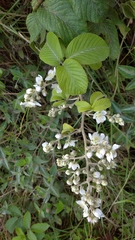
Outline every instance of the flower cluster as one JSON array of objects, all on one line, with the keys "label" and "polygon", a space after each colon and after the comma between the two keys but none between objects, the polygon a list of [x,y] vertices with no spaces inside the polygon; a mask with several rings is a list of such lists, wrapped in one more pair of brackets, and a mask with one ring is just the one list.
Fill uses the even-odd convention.
[{"label": "flower cluster", "polygon": [[87,193],[86,192],[83,188],[82,189],[81,187],[79,192],[81,196],[81,200],[76,201],[76,202],[83,210],[83,216],[84,218],[87,217],[88,222],[93,223],[91,224],[97,223],[100,218],[104,217],[104,215],[100,208],[98,207],[100,207],[102,202],[100,198],[96,198],[91,196],[91,194]]},{"label": "flower cluster", "polygon": [[[80,194],[81,195],[81,199],[75,202],[83,209],[83,217],[87,217],[87,220],[92,223],[96,223],[101,217],[104,217],[104,215],[100,209],[98,208],[100,207],[102,202],[100,198],[94,197],[92,197],[92,192],[95,187],[95,186],[91,184],[91,188],[89,190],[87,186],[87,181],[95,183],[95,180],[104,179],[104,176],[99,173],[101,172],[97,172],[89,171],[89,176],[87,176],[87,179],[83,182],[80,181],[80,175],[83,174],[87,174],[84,168],[81,168],[79,163],[78,163],[76,155],[77,153],[74,151],[73,151],[69,154],[67,154],[63,155],[61,159],[59,158],[56,160],[59,167],[63,167],[68,166],[68,170],[65,171],[66,175],[70,175],[70,178],[67,180],[67,184],[71,186],[71,190],[76,194]],[[96,183],[99,185],[99,182]]]},{"label": "flower cluster", "polygon": [[39,94],[40,94],[41,90],[42,92],[42,93],[45,97],[46,93],[44,88],[43,90],[43,79],[41,75],[38,75],[35,80],[37,82],[32,86],[36,87],[32,89],[32,88],[27,89],[25,94],[24,97],[24,102],[21,102],[20,105],[23,105],[21,106],[32,108],[32,107],[41,106],[41,104],[39,102],[41,98]]},{"label": "flower cluster", "polygon": [[124,122],[120,115],[121,114],[116,114],[112,116],[108,115],[107,112],[108,111],[103,110],[101,111],[97,111],[97,112],[93,114],[93,119],[95,119],[97,123],[97,124],[102,123],[107,120],[106,119],[106,118],[110,121],[108,122],[117,123],[121,126],[124,126]]},{"label": "flower cluster", "polygon": [[[41,100],[40,94],[43,94],[41,95],[46,96],[47,94],[46,88],[48,84],[45,83],[47,82],[44,82],[43,77],[40,75],[38,75],[35,79],[35,81],[34,88],[31,88],[27,89],[25,94],[24,95],[24,102],[21,102],[20,105],[23,105],[21,106],[32,108],[37,106],[41,106],[42,105],[38,102]],[[56,73],[56,68],[52,69],[54,70],[49,70],[46,79],[45,77],[45,81],[48,81],[52,80],[54,77]],[[58,84],[52,84],[51,88],[55,89],[57,93],[63,92],[62,91]]]},{"label": "flower cluster", "polygon": [[40,100],[40,96],[39,95],[36,91],[35,89],[30,88],[28,89],[27,89],[25,94],[24,97],[24,102],[21,102],[20,105],[23,105],[21,106],[32,108],[32,107],[41,106],[41,105],[38,101]]},{"label": "flower cluster", "polygon": [[61,105],[59,106],[54,108],[53,106],[49,111],[48,116],[51,117],[55,117],[57,114],[58,112],[59,116],[62,112],[64,108],[65,110],[66,106],[67,105]]},{"label": "flower cluster", "polygon": [[[57,140],[52,141],[48,143],[46,140],[43,144],[42,142],[43,151],[46,153],[50,153],[49,152],[54,150],[55,146],[57,146],[57,149],[61,149],[62,148],[60,140],[63,138],[66,138],[64,137],[59,133],[58,132],[55,136],[55,137]],[[63,144],[63,149],[65,149],[69,147],[75,147],[75,142],[76,144],[77,140],[71,140],[69,136],[66,140],[64,146]]]},{"label": "flower cluster", "polygon": [[[65,172],[68,177],[67,184],[71,186],[71,190],[76,194],[80,194],[81,198],[80,200],[76,201],[79,206],[83,209],[83,217],[86,217],[88,221],[92,223],[96,223],[101,217],[105,217],[100,208],[102,202],[98,195],[102,190],[102,186],[103,187],[108,185],[105,175],[104,170],[107,169],[114,168],[116,165],[113,160],[118,156],[116,150],[121,146],[116,144],[112,145],[109,144],[108,136],[106,136],[102,133],[96,132],[92,134],[88,134],[90,146],[87,146],[86,155],[77,158],[77,152],[72,150],[70,154],[66,154],[56,160],[58,167],[65,167],[69,168]],[[85,159],[86,157],[87,161],[86,166],[81,167],[80,161]],[[60,139],[60,135],[58,133],[56,137]],[[74,146],[74,142],[69,143]],[[81,178],[83,174],[83,182]],[[66,142],[64,146],[66,146]],[[93,163],[91,159],[93,159]],[[87,141],[88,143],[88,138]]]},{"label": "flower cluster", "polygon": [[108,136],[105,136],[104,133],[98,134],[100,133],[96,132],[92,134],[89,133],[88,135],[90,140],[91,146],[89,147],[87,147],[87,157],[90,158],[95,154],[99,159],[105,159],[110,163],[113,159],[117,157],[117,153],[116,151],[120,146],[121,145],[114,144],[113,146],[109,144]]},{"label": "flower cluster", "polygon": [[124,122],[122,118],[121,119],[120,114],[116,114],[112,116],[107,116],[107,117],[109,121],[110,122],[114,123],[118,123],[120,126],[124,126]]}]

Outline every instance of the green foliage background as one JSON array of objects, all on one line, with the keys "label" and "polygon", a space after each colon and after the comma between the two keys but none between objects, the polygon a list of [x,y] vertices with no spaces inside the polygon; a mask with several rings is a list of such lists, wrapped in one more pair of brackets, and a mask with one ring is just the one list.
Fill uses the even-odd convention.
[{"label": "green foliage background", "polygon": [[[135,239],[134,214],[135,191],[134,182],[135,166],[134,162],[135,140],[135,65],[135,45],[134,40],[135,6],[134,1],[84,0],[53,0],[24,2],[18,1],[2,1],[0,9],[0,59],[1,63],[0,74],[0,200],[0,217],[1,223],[0,236],[1,240],[10,239],[16,240],[55,239],[91,240],[102,239]],[[100,194],[103,201],[103,209],[108,219],[103,220],[93,227],[83,219],[81,211],[75,203],[76,198],[66,184],[65,169],[57,169],[55,160],[62,152],[58,149],[53,153],[47,155],[43,153],[41,144],[45,139],[49,142],[54,139],[55,133],[61,131],[63,121],[79,128],[80,120],[80,115],[77,111],[82,112],[92,107],[95,112],[101,103],[94,104],[90,98],[93,92],[102,92],[103,96],[98,101],[104,100],[104,96],[108,98],[111,114],[120,113],[125,122],[125,126],[121,128],[115,125],[96,126],[96,131],[101,130],[109,136],[113,144],[114,139],[122,147],[119,151],[117,162],[118,167],[114,171],[108,172],[108,187]],[[20,104],[27,88],[33,87],[35,77],[39,74],[45,77],[50,66],[57,66],[57,81],[65,93],[58,95],[48,87],[48,96],[42,99],[42,108],[25,110]],[[83,103],[77,101],[76,106],[69,110],[65,110],[61,115],[57,115],[54,119],[47,116],[51,106],[50,100],[55,105],[66,103],[69,95],[85,94]],[[86,131],[95,130],[95,121],[87,119],[85,125]],[[87,55],[85,50],[94,47],[98,49]],[[80,139],[79,152],[83,151],[82,143]],[[84,55],[78,55],[83,49]],[[78,76],[82,79],[78,82]],[[66,80],[62,79],[67,75]]]}]

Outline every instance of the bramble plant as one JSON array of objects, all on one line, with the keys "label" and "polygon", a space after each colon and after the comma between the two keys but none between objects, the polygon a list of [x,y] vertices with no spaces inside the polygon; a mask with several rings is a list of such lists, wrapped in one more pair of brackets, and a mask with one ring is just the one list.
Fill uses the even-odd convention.
[{"label": "bramble plant", "polygon": [[0,239],[25,240],[68,240],[125,239],[130,240],[135,238],[134,215],[134,183],[135,165],[134,161],[135,111],[134,97],[135,81],[135,69],[134,65],[135,57],[134,37],[135,4],[133,0],[126,1],[104,0],[39,0],[25,1],[23,6],[21,0],[2,2],[0,25],[1,29],[0,33],[1,37],[0,44],[2,64],[0,71],[0,164],[1,171],[0,176],[1,191],[0,202],[0,210],[1,228]]},{"label": "bramble plant", "polygon": [[[87,136],[84,128],[85,124],[85,116],[95,119],[98,124],[105,122],[107,120],[113,123],[117,123],[123,127],[124,123],[123,119],[117,114],[112,116],[106,111],[111,105],[110,100],[101,92],[97,91],[91,94],[89,103],[83,100],[82,94],[86,93],[88,86],[88,80],[87,75],[83,67],[84,65],[97,64],[107,58],[109,54],[109,48],[102,38],[94,34],[88,33],[82,34],[72,40],[63,52],[58,38],[54,33],[50,32],[47,35],[47,39],[45,44],[41,50],[39,56],[44,62],[54,67],[54,69],[49,71],[44,81],[41,75],[37,75],[36,80],[35,89],[27,89],[24,98],[25,102],[20,104],[26,107],[32,107],[41,106],[41,103],[37,102],[37,100],[41,100],[39,93],[46,96],[49,85],[48,81],[50,81],[56,77],[56,81],[52,85],[53,90],[52,93],[51,101],[54,101],[53,106],[47,115],[54,118],[57,114],[61,114],[66,108],[71,108],[76,105],[78,112],[81,113],[81,126],[77,129],[64,122],[62,131],[55,135],[56,139],[49,142],[45,141],[42,145],[44,153],[49,153],[57,148],[58,149],[63,149],[63,153],[56,160],[58,167],[65,167],[65,174],[70,177],[68,178],[67,183],[75,194],[80,195],[80,200],[75,202],[83,209],[83,217],[87,218],[88,222],[95,223],[101,218],[105,216],[100,208],[102,203],[102,200],[99,193],[102,191],[102,187],[107,186],[106,171],[117,166],[114,159],[118,156],[116,150],[121,146],[116,144],[111,145],[109,142],[109,136],[105,136],[105,134],[97,132],[91,133]],[[74,137],[78,135],[83,139],[83,149],[81,153],[73,148],[79,149],[78,140]],[[65,149],[70,148],[70,153],[65,153]],[[62,147],[61,141],[65,141]]]}]

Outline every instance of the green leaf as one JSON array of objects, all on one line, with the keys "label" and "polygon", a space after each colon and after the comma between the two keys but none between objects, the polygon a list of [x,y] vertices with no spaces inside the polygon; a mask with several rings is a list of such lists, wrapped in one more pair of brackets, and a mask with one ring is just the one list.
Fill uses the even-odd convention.
[{"label": "green leaf", "polygon": [[54,90],[53,88],[52,95],[50,102],[51,100],[51,102],[54,101],[66,99],[69,97],[69,94],[66,94],[62,92],[60,93],[56,92],[55,88]]},{"label": "green leaf", "polygon": [[21,228],[16,228],[16,230],[15,230],[17,235],[23,237],[25,237],[25,235]]},{"label": "green leaf", "polygon": [[[0,68],[0,78],[3,74],[3,70],[4,69]],[[5,89],[5,84],[3,82],[4,87]],[[0,85],[2,83],[0,80]],[[1,90],[1,85],[0,88]]]},{"label": "green leaf", "polygon": [[106,18],[107,13],[108,11],[109,5],[109,1],[107,0],[74,0],[70,0],[70,2],[74,11],[76,15],[77,16],[81,19],[87,20],[88,21],[97,23],[101,21]]},{"label": "green leaf", "polygon": [[117,25],[121,33],[125,38],[128,32],[129,32],[130,28],[126,26],[126,25],[119,17],[115,9],[114,8],[110,8],[109,11],[108,15],[109,17],[115,25]]},{"label": "green leaf", "polygon": [[34,13],[30,13],[27,17],[26,21],[26,25],[30,34],[30,42],[34,42],[32,41],[36,40],[37,36],[40,34],[42,27],[42,26],[39,21],[39,19],[37,15],[37,12],[32,12]]},{"label": "green leaf", "polygon": [[29,211],[28,211],[24,214],[23,219],[23,223],[25,228],[28,229],[30,228],[31,222],[31,215]]},{"label": "green leaf", "polygon": [[22,106],[20,104],[21,101],[18,99],[14,99],[12,102],[13,109],[18,110],[21,112],[25,113],[26,111],[26,109]]},{"label": "green leaf", "polygon": [[31,227],[32,231],[36,233],[41,233],[47,230],[47,229],[51,226],[46,223],[35,223],[37,224],[33,224]]},{"label": "green leaf", "polygon": [[55,204],[55,208],[56,207],[55,213],[58,214],[65,209],[65,208],[64,204],[60,201],[59,202]]},{"label": "green leaf", "polygon": [[88,102],[84,101],[79,101],[74,104],[78,107],[77,108],[79,113],[89,111],[92,109],[90,104]]},{"label": "green leaf", "polygon": [[50,101],[53,102],[51,101],[63,100],[63,93],[57,93],[55,89],[52,91],[52,96]]},{"label": "green leaf", "polygon": [[123,76],[126,78],[130,78],[128,79],[133,78],[135,77],[135,67],[123,65],[119,65],[118,68],[118,70],[122,75]]},{"label": "green leaf", "polygon": [[121,109],[120,104],[119,106],[116,102],[112,101],[111,102],[113,111],[116,113],[122,114],[120,113],[122,112]]},{"label": "green leaf", "polygon": [[17,224],[18,218],[17,217],[13,217],[9,219],[8,219],[5,225],[6,229],[12,234],[14,231],[16,227],[16,222]]},{"label": "green leaf", "polygon": [[[51,194],[58,198],[60,197],[60,195],[59,191],[57,187],[53,186],[53,181],[52,183],[48,182],[45,178],[43,180],[44,184],[48,189],[49,191],[50,189]],[[43,195],[45,195],[47,191],[45,189],[45,194]],[[53,180],[53,179],[52,178],[52,180]],[[45,198],[45,197],[44,196],[44,198]]]},{"label": "green leaf", "polygon": [[127,105],[121,108],[121,111],[124,113],[133,114],[135,111],[135,105],[130,104],[128,105]]},{"label": "green leaf", "polygon": [[15,164],[15,166],[21,166],[19,167],[26,165],[27,162],[26,159],[22,159],[18,160]]},{"label": "green leaf", "polygon": [[97,69],[101,68],[102,64],[102,62],[98,62],[100,63],[90,64],[90,67],[94,70],[99,70]]},{"label": "green leaf", "polygon": [[63,59],[63,55],[61,47],[59,41],[58,37],[52,32],[49,32],[47,35],[47,40],[45,44],[41,50],[39,56],[41,60],[49,65],[53,66],[57,66],[60,65],[60,64]]},{"label": "green leaf", "polygon": [[30,228],[27,232],[27,236],[29,240],[37,240],[37,238],[35,234],[33,233],[31,229]]},{"label": "green leaf", "polygon": [[8,170],[9,170],[9,167],[8,162],[6,158],[5,154],[1,146],[0,148],[0,159],[2,159],[3,166]]},{"label": "green leaf", "polygon": [[31,3],[31,4],[33,11],[36,11],[42,2],[42,0],[37,0],[39,1],[35,0],[32,0]]},{"label": "green leaf", "polygon": [[12,240],[26,240],[26,237],[24,236],[25,237],[21,236],[15,236],[17,237],[13,237]]},{"label": "green leaf", "polygon": [[56,77],[60,87],[64,93],[66,93],[72,95],[76,95],[85,93],[88,85],[88,81],[87,76],[84,70],[80,64],[76,61],[72,59],[66,59],[62,66],[58,66],[56,72]]},{"label": "green leaf", "polygon": [[63,126],[62,134],[65,134],[70,132],[70,133],[74,131],[74,128],[70,125],[66,123],[64,123]]},{"label": "green leaf", "polygon": [[64,43],[68,44],[74,37],[84,32],[87,32],[87,26],[86,21],[85,21],[81,19],[76,15],[75,14],[71,6],[68,1],[69,0],[46,0],[44,8],[39,8],[37,12],[39,21],[40,21],[42,25],[44,22],[44,27],[49,31],[51,31],[57,34],[57,36],[61,38],[64,42]]},{"label": "green leaf", "polygon": [[125,89],[128,90],[130,90],[135,89],[135,78],[129,83],[128,84]]},{"label": "green leaf", "polygon": [[62,220],[58,215],[54,215],[54,222],[58,223],[57,224],[61,226],[62,224]]},{"label": "green leaf", "polygon": [[126,16],[124,17],[131,18],[135,19],[135,9],[131,6],[129,2],[124,2],[126,3],[122,3],[120,6],[124,15]]},{"label": "green leaf", "polygon": [[[5,84],[1,81],[0,82],[0,91],[2,91],[6,88]],[[1,69],[0,68],[0,70],[1,70]]]},{"label": "green leaf", "polygon": [[66,101],[64,100],[59,100],[61,101],[54,102],[52,106],[57,107],[63,105],[67,104],[66,103]]},{"label": "green leaf", "polygon": [[131,123],[135,122],[135,121],[134,117],[132,117],[128,115],[123,115],[121,116],[124,121],[124,122],[128,122]]},{"label": "green leaf", "polygon": [[54,178],[56,176],[58,171],[57,170],[57,165],[55,164],[51,167],[50,172],[50,176],[51,174]]},{"label": "green leaf", "polygon": [[106,96],[99,91],[97,91],[93,93],[90,97],[90,104],[92,105],[98,100],[101,98],[105,97],[103,96]]},{"label": "green leaf", "polygon": [[66,51],[66,56],[67,58],[71,58],[77,61],[81,64],[85,64],[87,65],[94,64],[100,62],[104,60],[108,57],[109,53],[109,48],[104,40],[100,37],[94,34],[90,33],[86,33],[82,34],[73,39],[69,44]]},{"label": "green leaf", "polygon": [[12,216],[21,217],[22,215],[21,211],[20,210],[17,206],[11,205],[8,207],[8,209]]},{"label": "green leaf", "polygon": [[101,24],[102,28],[102,34],[106,35],[105,36],[106,41],[110,48],[110,55],[109,53],[110,58],[114,60],[115,59],[117,58],[120,53],[120,46],[118,36],[117,30],[113,22],[109,19],[108,19]]},{"label": "green leaf", "polygon": [[109,7],[108,17],[109,15],[109,17],[115,25],[123,24],[122,23],[122,21],[119,17],[117,12],[113,7]]},{"label": "green leaf", "polygon": [[109,99],[107,98],[102,98],[104,99],[100,99],[95,102],[92,106],[93,111],[97,112],[95,111],[101,111],[106,109],[110,107],[111,105],[111,103]]},{"label": "green leaf", "polygon": [[130,0],[131,7],[132,6],[135,10],[135,1],[134,0]]}]

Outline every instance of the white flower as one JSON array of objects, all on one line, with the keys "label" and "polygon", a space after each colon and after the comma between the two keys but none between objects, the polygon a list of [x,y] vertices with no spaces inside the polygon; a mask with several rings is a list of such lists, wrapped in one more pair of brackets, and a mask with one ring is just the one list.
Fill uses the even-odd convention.
[{"label": "white flower", "polygon": [[55,135],[55,137],[56,139],[60,139],[61,138],[61,134],[59,133]]},{"label": "white flower", "polygon": [[68,168],[72,168],[70,169],[75,170],[78,168],[80,168],[80,165],[77,163],[73,162],[69,162]]},{"label": "white flower", "polygon": [[46,149],[48,145],[48,142],[44,142],[43,144],[42,142],[43,151],[46,152]]},{"label": "white flower", "polygon": [[98,149],[96,153],[96,156],[100,159],[102,159],[104,157],[105,153],[106,152],[104,148],[100,149]]},{"label": "white flower", "polygon": [[35,86],[36,92],[41,92],[42,89],[41,86],[37,85],[36,83],[34,86],[33,84],[34,88]]},{"label": "white flower", "polygon": [[76,194],[80,193],[79,192],[78,187],[76,186],[71,186],[72,193],[73,192]]},{"label": "white flower", "polygon": [[108,162],[112,162],[110,161],[117,157],[117,153],[118,152],[114,151],[120,147],[120,145],[115,144],[111,147],[113,148],[107,153],[106,152],[106,157]]},{"label": "white flower", "polygon": [[88,207],[85,207],[83,211],[83,217],[88,217],[89,216]]},{"label": "white flower", "polygon": [[83,200],[79,200],[75,202],[79,205],[80,205],[81,208],[88,210],[88,208],[86,204]]},{"label": "white flower", "polygon": [[27,102],[21,102],[20,105],[23,105],[21,106],[32,108],[32,107],[41,106],[41,104],[36,101],[30,102],[31,101]]},{"label": "white flower", "polygon": [[77,142],[77,140],[72,140],[70,141],[65,143],[63,147],[63,149],[65,149],[69,147],[75,147],[75,142]]},{"label": "white flower", "polygon": [[103,217],[104,217],[104,215],[102,211],[98,208],[96,208],[96,209],[92,211],[95,217],[97,217],[99,219]]},{"label": "white flower", "polygon": [[51,88],[56,89],[54,90],[58,93],[61,93],[62,91],[58,84],[52,84]]},{"label": "white flower", "polygon": [[106,116],[104,116],[108,113],[107,112],[103,110],[104,111],[98,111],[93,115],[93,119],[95,119],[97,123],[97,124],[102,123],[106,120]]},{"label": "white flower", "polygon": [[105,135],[103,133],[99,134],[97,133],[99,132],[95,132],[94,134],[93,132],[93,135],[89,133],[88,134],[89,137],[91,141],[91,144],[94,145],[101,144],[105,138]]},{"label": "white flower", "polygon": [[90,196],[89,197],[88,196],[86,200],[89,205],[93,206],[94,204],[93,198]]},{"label": "white flower", "polygon": [[124,122],[122,118],[119,118],[118,124],[121,126],[124,126]]},{"label": "white flower", "polygon": [[[25,101],[29,101],[30,98],[29,94],[24,94],[24,99]],[[26,91],[27,91],[27,90],[26,89]]]},{"label": "white flower", "polygon": [[100,206],[102,202],[103,201],[99,198],[97,198],[96,200],[95,198],[94,207],[100,207]]},{"label": "white flower", "polygon": [[65,182],[69,185],[72,185],[73,181],[72,183],[72,179],[69,179]]},{"label": "white flower", "polygon": [[84,195],[86,192],[82,186],[80,186],[80,191],[78,192],[82,195]]},{"label": "white flower", "polygon": [[65,174],[68,175],[70,175],[72,172],[73,171],[67,170],[66,170]]},{"label": "white flower", "polygon": [[102,180],[101,182],[102,186],[107,186],[108,184],[106,180]]},{"label": "white flower", "polygon": [[75,175],[79,176],[80,175],[80,171],[78,169],[76,172],[75,170]]},{"label": "white flower", "polygon": [[47,93],[45,89],[42,90],[42,95],[45,96],[47,95]]},{"label": "white flower", "polygon": [[92,157],[92,152],[90,151],[89,150],[86,154],[87,157],[90,158]]},{"label": "white flower", "polygon": [[97,179],[100,178],[100,172],[97,171],[93,173],[93,177]]},{"label": "white flower", "polygon": [[88,216],[87,218],[88,222],[92,223],[93,224],[97,223],[98,222],[98,218],[94,217],[95,218],[92,218]]},{"label": "white flower", "polygon": [[[79,183],[80,179],[80,177],[78,176],[74,176],[73,182],[75,186],[76,185]],[[78,192],[79,194],[79,189]]]},{"label": "white flower", "polygon": [[33,91],[33,89],[32,88],[28,88],[26,91],[26,95],[27,93],[28,95],[32,93]]},{"label": "white flower", "polygon": [[53,148],[52,143],[48,143],[47,141],[43,143],[42,144],[43,150],[45,153],[49,153],[48,152],[53,150]]},{"label": "white flower", "polygon": [[53,70],[49,70],[48,73],[47,77],[44,79],[47,81],[49,81],[53,79],[56,74],[56,69],[55,66]]},{"label": "white flower", "polygon": [[37,85],[41,86],[42,84],[43,79],[41,75],[39,75],[35,78]]}]

